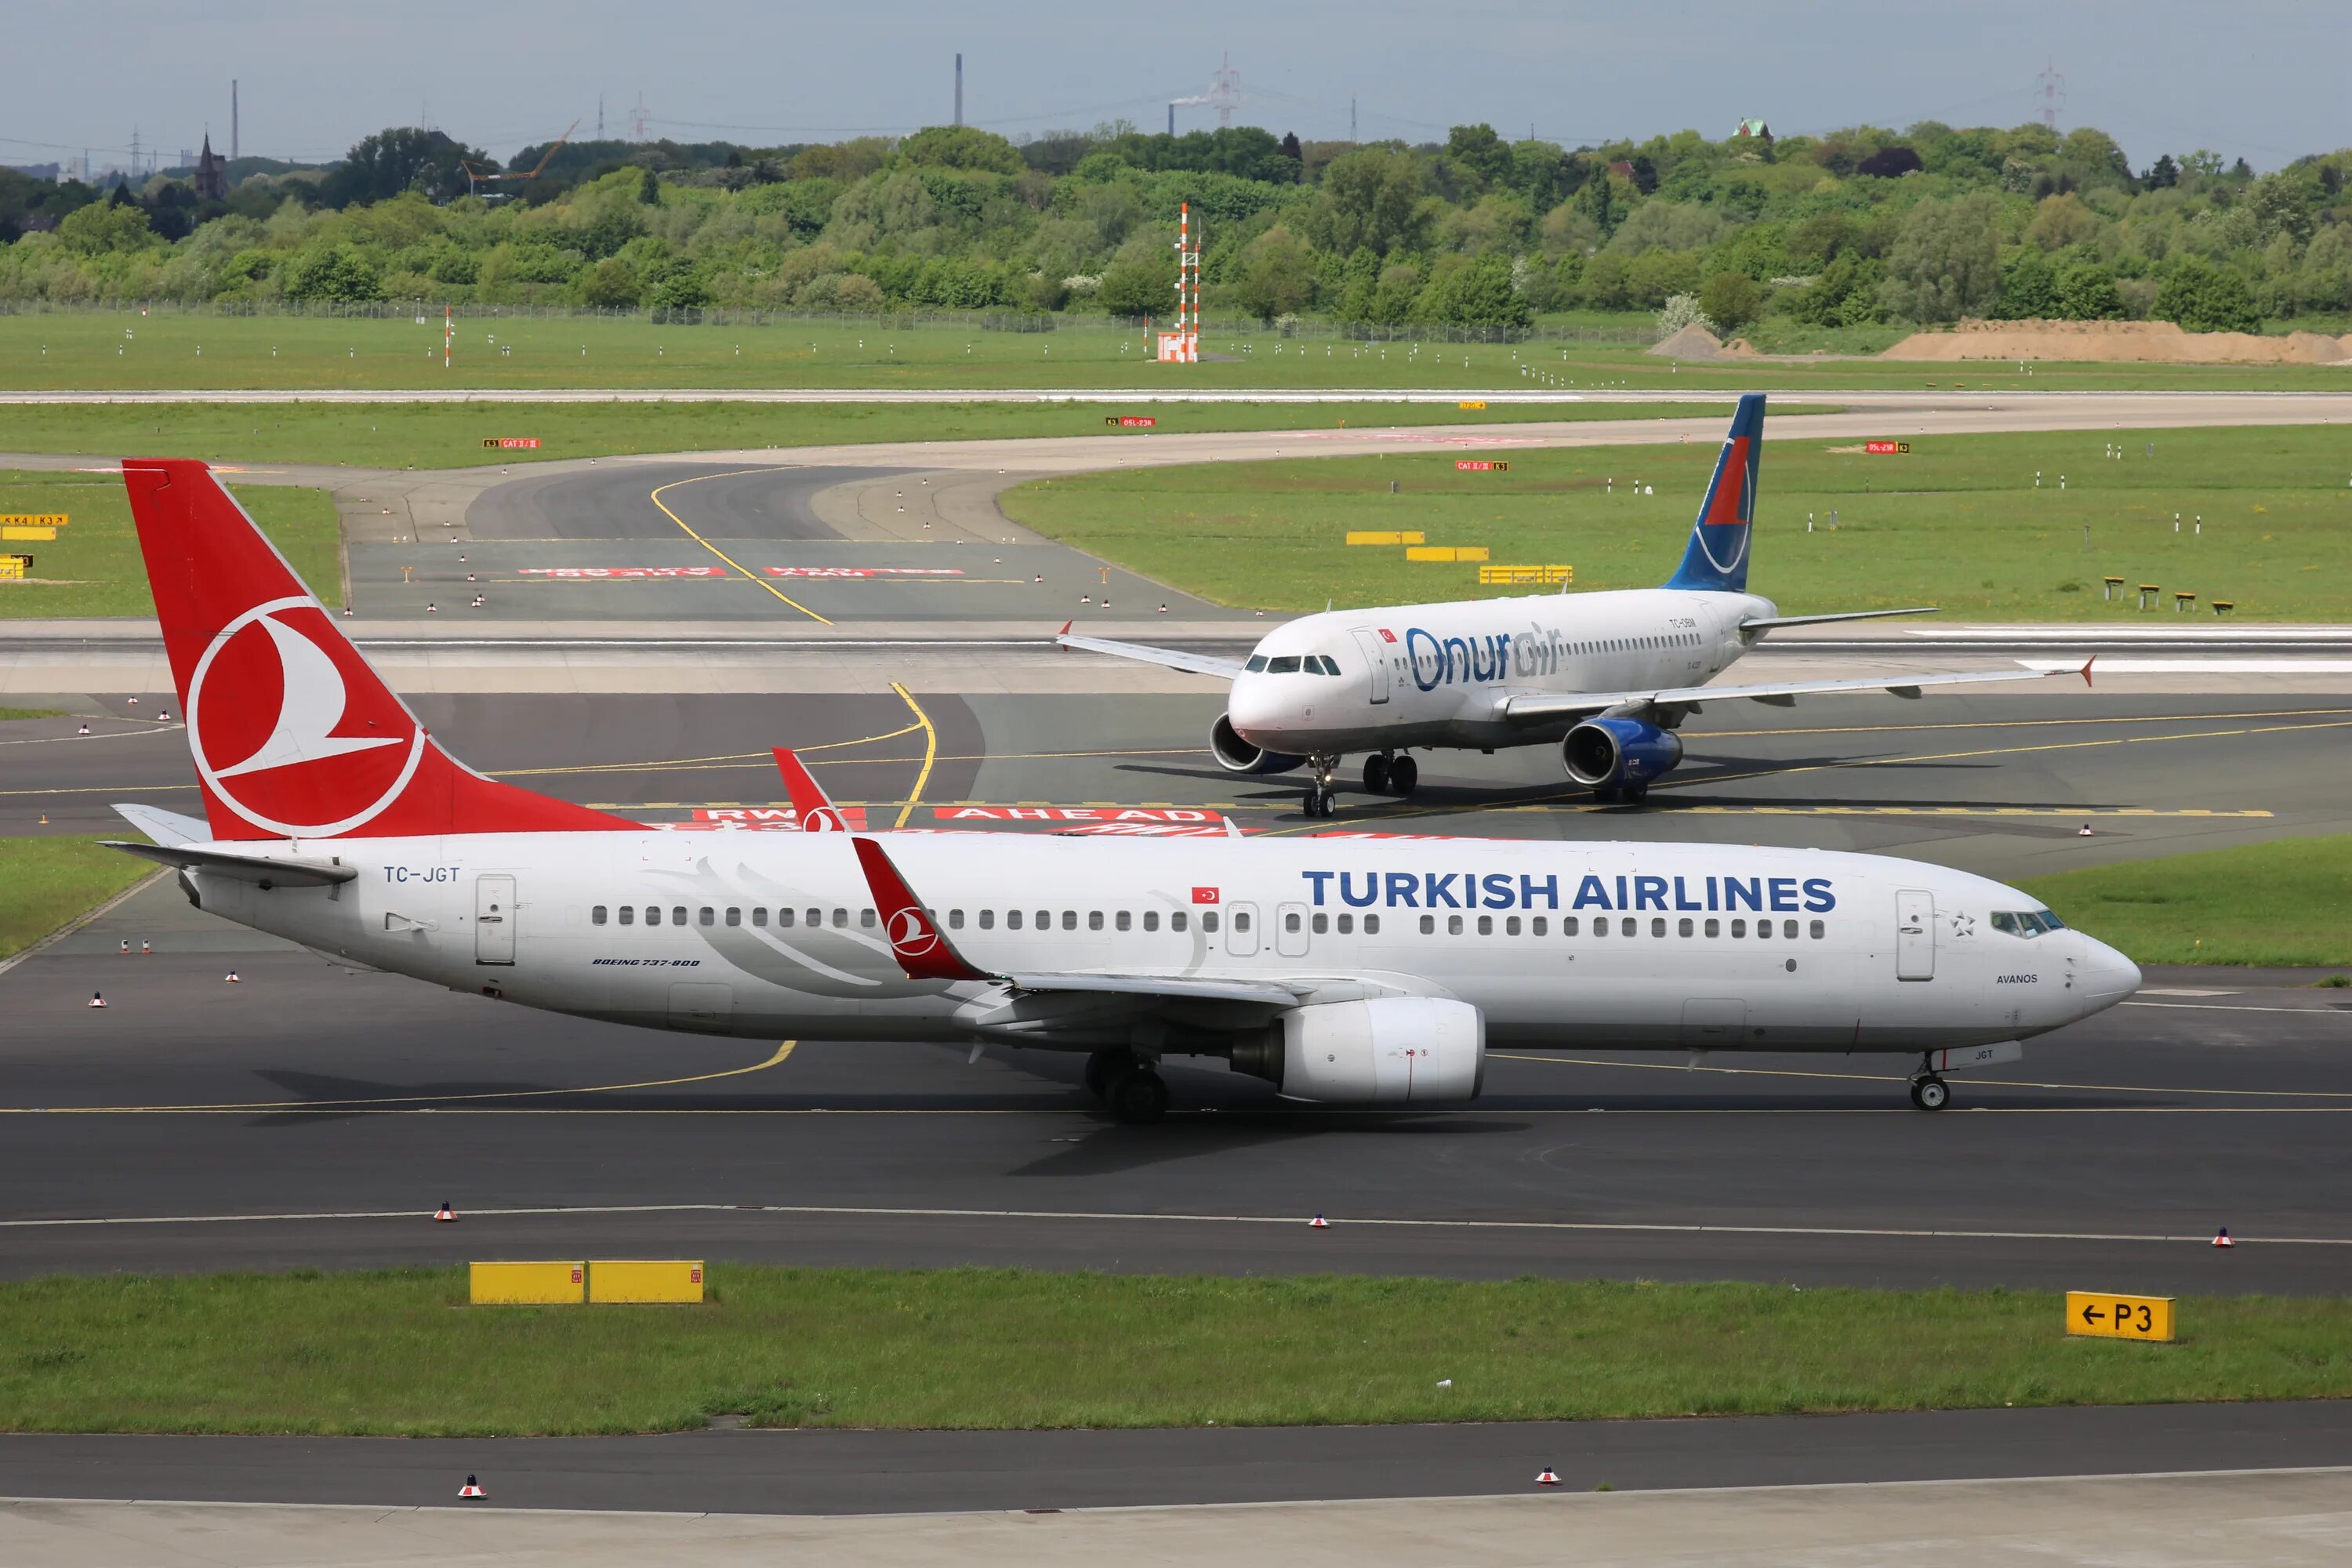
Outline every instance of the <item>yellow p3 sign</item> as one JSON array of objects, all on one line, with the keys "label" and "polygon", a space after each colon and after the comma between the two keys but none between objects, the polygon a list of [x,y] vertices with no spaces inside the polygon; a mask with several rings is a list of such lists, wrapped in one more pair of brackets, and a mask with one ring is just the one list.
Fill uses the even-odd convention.
[{"label": "yellow p3 sign", "polygon": [[2174,1298],[2138,1297],[2108,1293],[2069,1291],[2066,1297],[2065,1317],[2068,1334],[2170,1342],[2174,1338]]}]

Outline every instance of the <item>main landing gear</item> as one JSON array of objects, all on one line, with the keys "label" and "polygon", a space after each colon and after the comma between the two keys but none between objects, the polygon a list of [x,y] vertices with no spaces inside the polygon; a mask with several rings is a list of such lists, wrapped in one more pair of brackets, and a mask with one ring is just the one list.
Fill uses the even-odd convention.
[{"label": "main landing gear", "polygon": [[1123,1124],[1140,1125],[1160,1122],[1167,1111],[1170,1097],[1168,1088],[1150,1060],[1128,1050],[1108,1048],[1095,1051],[1089,1056],[1085,1071],[1085,1084],[1089,1092],[1103,1101],[1115,1121]]},{"label": "main landing gear", "polygon": [[1924,1062],[1910,1082],[1910,1097],[1916,1108],[1928,1111],[1939,1110],[1948,1104],[1950,1094],[1949,1085],[1930,1069]]},{"label": "main landing gear", "polygon": [[1591,793],[1598,803],[1612,805],[1638,805],[1645,801],[1649,789],[1648,784],[1596,786]]},{"label": "main landing gear", "polygon": [[1409,755],[1391,756],[1382,753],[1375,753],[1366,757],[1362,776],[1365,792],[1374,795],[1393,795],[1401,797],[1411,796],[1417,785],[1417,763]]}]

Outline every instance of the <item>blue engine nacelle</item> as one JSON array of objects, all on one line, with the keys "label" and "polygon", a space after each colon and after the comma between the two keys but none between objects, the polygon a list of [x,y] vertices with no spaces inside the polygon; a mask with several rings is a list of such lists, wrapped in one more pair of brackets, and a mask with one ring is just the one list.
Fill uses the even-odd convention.
[{"label": "blue engine nacelle", "polygon": [[1305,757],[1268,752],[1248,742],[1234,728],[1229,716],[1222,713],[1211,730],[1212,752],[1218,764],[1229,773],[1249,775],[1275,774],[1290,772],[1305,764]]},{"label": "blue engine nacelle", "polygon": [[1683,758],[1683,745],[1675,734],[1644,720],[1623,717],[1601,717],[1581,721],[1568,732],[1561,748],[1567,774],[1576,783],[1597,789],[1642,788],[1676,766]]}]

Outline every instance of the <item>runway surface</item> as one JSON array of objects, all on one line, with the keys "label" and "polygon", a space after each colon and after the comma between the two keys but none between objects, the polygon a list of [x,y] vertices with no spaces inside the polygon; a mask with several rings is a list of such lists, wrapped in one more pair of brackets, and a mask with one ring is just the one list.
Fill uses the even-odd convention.
[{"label": "runway surface", "polygon": [[2189,1472],[2352,1464],[2352,1405],[2310,1404],[1951,1412],[1817,1417],[1339,1427],[1005,1432],[710,1431],[632,1438],[495,1440],[0,1436],[0,1469],[15,1495],[425,1507],[449,1503],[462,1476],[479,1475],[496,1509],[642,1510],[676,1513],[861,1514],[1529,1494],[1539,1468],[1556,1469],[1564,1492],[1631,1491],[2094,1475],[2128,1471]]}]

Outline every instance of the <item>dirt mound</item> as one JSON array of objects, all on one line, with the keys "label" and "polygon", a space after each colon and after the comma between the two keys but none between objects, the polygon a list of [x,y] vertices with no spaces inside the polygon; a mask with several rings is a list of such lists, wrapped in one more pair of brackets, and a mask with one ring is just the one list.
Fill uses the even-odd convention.
[{"label": "dirt mound", "polygon": [[1727,345],[1702,326],[1693,323],[1667,337],[1646,352],[1651,354],[1680,361],[1705,361],[1759,357],[1752,346],[1742,339]]},{"label": "dirt mound", "polygon": [[2224,332],[2191,333],[2168,321],[1963,321],[1949,331],[1916,332],[1884,352],[1881,359],[1944,362],[1984,360],[2190,363],[2321,364],[2352,362],[2352,334],[2341,339],[2307,331],[2274,336]]}]

